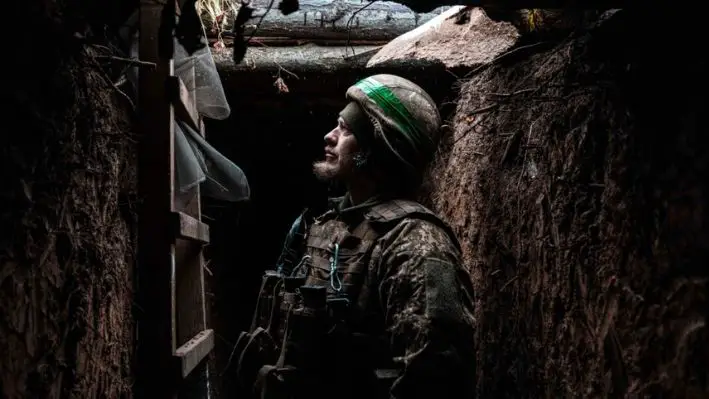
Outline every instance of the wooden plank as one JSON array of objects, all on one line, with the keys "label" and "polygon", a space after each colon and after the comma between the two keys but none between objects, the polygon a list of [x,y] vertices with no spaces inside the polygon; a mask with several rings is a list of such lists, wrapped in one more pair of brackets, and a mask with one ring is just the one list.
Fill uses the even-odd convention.
[{"label": "wooden plank", "polygon": [[177,237],[195,241],[206,245],[210,241],[209,232],[209,226],[197,219],[183,212],[173,212],[173,226]]},{"label": "wooden plank", "polygon": [[196,105],[191,92],[187,88],[180,78],[176,76],[171,76],[167,78],[166,89],[170,100],[173,104],[175,108],[175,114],[178,119],[188,123],[191,127],[197,131],[199,131],[199,116]]},{"label": "wooden plank", "polygon": [[[202,245],[193,241],[181,239],[177,239],[175,243],[176,247],[176,260],[177,264],[176,271],[176,304],[177,310],[176,315],[177,341],[179,345],[185,344],[200,332],[207,329],[205,309],[204,278],[204,261],[202,251]],[[207,361],[196,364],[195,369],[190,372],[182,382],[181,399],[206,399],[208,395],[207,374]]]},{"label": "wooden plank", "polygon": [[[175,239],[175,255],[177,264],[176,273],[176,305],[178,310],[176,315],[177,335],[178,346],[185,343],[201,331],[207,329],[205,312],[204,277],[204,260],[202,252],[204,243],[190,239],[179,238]],[[186,192],[180,193],[180,208],[175,210],[201,223],[201,206],[199,185]]]},{"label": "wooden plank", "polygon": [[174,253],[173,238],[166,227],[170,222],[174,193],[173,181],[174,169],[174,115],[172,106],[165,96],[165,79],[174,73],[173,61],[160,58],[158,54],[158,35],[163,5],[152,0],[141,0],[139,59],[157,64],[155,70],[143,69],[139,70],[139,123],[141,135],[139,153],[139,189],[141,200],[139,223],[138,262],[136,275],[138,312],[137,317],[137,350],[135,398],[173,398],[177,391],[177,376],[172,368],[175,345],[174,273]]},{"label": "wooden plank", "polygon": [[[443,9],[437,9],[427,13],[416,13],[409,8],[393,2],[383,2],[365,3],[361,0],[299,0],[299,10],[288,15],[284,15],[274,7],[269,8],[270,0],[253,0],[251,5],[255,10],[252,18],[244,25],[244,34],[248,37],[253,34],[257,36],[283,36],[295,38],[345,39],[360,40],[390,40],[423,24],[440,13]],[[228,15],[226,26],[232,26],[235,15]]]},{"label": "wooden plank", "polygon": [[180,364],[181,374],[183,378],[188,376],[194,369],[214,348],[214,334],[213,330],[209,329],[199,333],[183,345],[176,350],[175,355]]}]

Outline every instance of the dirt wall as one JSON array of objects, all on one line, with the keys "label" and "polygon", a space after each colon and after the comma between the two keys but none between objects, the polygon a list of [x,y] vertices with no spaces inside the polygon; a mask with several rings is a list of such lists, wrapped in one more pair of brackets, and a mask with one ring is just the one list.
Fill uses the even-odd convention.
[{"label": "dirt wall", "polygon": [[[4,61],[13,74],[3,82],[3,89],[9,96],[0,143],[0,159],[3,181],[0,191],[0,375],[0,398],[123,398],[131,396],[132,309],[133,215],[128,199],[134,191],[134,139],[131,135],[131,106],[116,90],[94,56],[102,47],[102,37],[90,44],[85,38],[89,27],[82,3],[29,1],[15,6],[31,35],[21,35]],[[107,12],[112,8],[106,3],[102,9]]]},{"label": "dirt wall", "polygon": [[[434,207],[449,220],[460,237],[477,292],[478,394],[483,398],[632,397],[696,398],[709,396],[709,329],[706,324],[709,313],[709,201],[709,152],[705,114],[709,84],[706,60],[691,48],[698,45],[700,24],[684,12],[656,8],[643,12],[620,11],[588,30],[559,43],[529,45],[481,70],[462,82],[460,100],[447,146],[434,169]],[[654,22],[663,21],[660,30]]]}]

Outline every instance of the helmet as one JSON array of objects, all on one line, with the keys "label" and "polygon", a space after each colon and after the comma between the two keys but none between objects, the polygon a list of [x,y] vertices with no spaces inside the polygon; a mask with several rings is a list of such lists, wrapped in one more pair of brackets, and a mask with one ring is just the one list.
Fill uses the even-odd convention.
[{"label": "helmet", "polygon": [[433,156],[436,149],[441,120],[440,114],[434,101],[422,88],[405,78],[388,74],[378,74],[361,80],[347,90],[346,97],[359,105],[369,118],[374,128],[371,147],[373,157],[378,161],[386,160],[385,165],[394,168],[419,182],[425,168]]}]

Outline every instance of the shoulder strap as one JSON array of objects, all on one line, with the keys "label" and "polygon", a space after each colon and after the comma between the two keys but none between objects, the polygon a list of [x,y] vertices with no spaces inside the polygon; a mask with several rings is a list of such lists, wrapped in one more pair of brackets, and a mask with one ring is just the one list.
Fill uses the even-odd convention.
[{"label": "shoulder strap", "polygon": [[386,222],[397,221],[406,217],[418,214],[429,214],[435,216],[435,214],[424,206],[416,202],[407,200],[392,200],[372,206],[365,214],[365,217],[369,220],[375,222]]},{"label": "shoulder strap", "polygon": [[382,235],[392,229],[404,219],[418,219],[428,221],[438,226],[444,230],[457,248],[460,251],[460,244],[455,234],[448,224],[441,219],[433,212],[424,206],[414,201],[406,200],[391,200],[371,207],[365,214],[365,219]]}]

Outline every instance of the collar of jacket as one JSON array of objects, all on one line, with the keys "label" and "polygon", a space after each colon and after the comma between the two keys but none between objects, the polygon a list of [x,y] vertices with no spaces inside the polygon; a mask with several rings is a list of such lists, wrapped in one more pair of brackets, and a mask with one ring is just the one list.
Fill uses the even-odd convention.
[{"label": "collar of jacket", "polygon": [[375,196],[357,205],[352,205],[349,194],[345,194],[344,196],[328,198],[329,210],[319,218],[318,218],[320,222],[334,218],[340,218],[346,221],[353,221],[360,220],[367,215],[368,211],[375,206],[383,203],[386,201],[381,197]]}]

